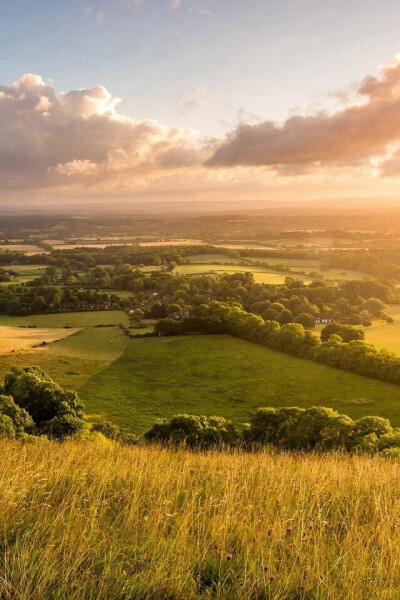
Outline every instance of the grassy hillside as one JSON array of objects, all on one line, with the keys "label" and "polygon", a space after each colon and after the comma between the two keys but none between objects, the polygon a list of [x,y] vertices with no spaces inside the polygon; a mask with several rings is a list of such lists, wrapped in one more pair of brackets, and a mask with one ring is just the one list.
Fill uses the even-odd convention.
[{"label": "grassy hillside", "polygon": [[2,525],[0,561],[0,596],[6,600],[90,600],[194,600],[202,598],[225,600],[398,600],[400,581],[399,462],[376,458],[327,455],[294,455],[264,452],[259,454],[219,453],[200,454],[154,448],[123,447],[74,442],[25,445],[2,441],[0,449],[0,518]]},{"label": "grassy hillside", "polygon": [[194,413],[208,415],[219,415],[236,419],[247,419],[250,412],[261,406],[311,406],[315,404],[332,407],[355,418],[370,414],[388,417],[394,425],[400,425],[400,386],[374,380],[273,351],[258,345],[227,336],[190,336],[186,337],[134,339],[130,341],[125,351],[118,359],[89,379],[79,392],[90,414],[102,414],[119,425],[137,432],[145,430],[159,417],[170,417],[177,413]]},{"label": "grassy hillside", "polygon": [[[128,341],[128,337],[122,336],[118,327],[104,328],[88,327],[77,334],[49,345],[31,350],[9,354],[0,354],[0,375],[1,379],[14,365],[37,365],[41,367],[57,382],[68,389],[79,390],[89,378],[100,370],[105,368],[122,353]],[[52,329],[56,334],[70,333],[71,329]],[[39,331],[35,329],[30,330],[21,329],[21,331]]]}]

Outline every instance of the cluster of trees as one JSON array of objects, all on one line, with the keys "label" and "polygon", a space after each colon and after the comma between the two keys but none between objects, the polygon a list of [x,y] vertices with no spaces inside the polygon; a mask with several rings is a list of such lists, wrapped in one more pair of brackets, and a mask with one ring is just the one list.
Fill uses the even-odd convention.
[{"label": "cluster of trees", "polygon": [[118,296],[111,297],[106,293],[102,293],[89,289],[77,289],[55,285],[30,285],[16,284],[9,286],[0,286],[0,313],[12,315],[26,315],[30,313],[34,313],[50,311],[91,309],[114,308],[120,308]]},{"label": "cluster of trees", "polygon": [[48,376],[41,368],[33,366],[31,367],[13,367],[5,377],[4,384],[0,390],[0,437],[17,438],[46,435],[56,438],[61,438],[81,432],[85,429],[84,409],[75,392],[65,391]]},{"label": "cluster of trees", "polygon": [[198,306],[189,319],[182,319],[177,330],[171,320],[161,321],[155,325],[155,334],[168,335],[191,333],[225,333],[264,345],[270,348],[338,368],[385,381],[400,384],[400,357],[385,350],[379,350],[359,339],[346,342],[340,335],[346,336],[353,332],[355,337],[359,336],[358,331],[348,327],[339,327],[338,333],[331,335],[327,341],[322,341],[299,323],[289,323],[282,325],[275,321],[264,321],[262,317],[245,311],[240,306],[232,306],[227,303],[213,301],[205,305]]},{"label": "cluster of trees", "polygon": [[150,442],[184,444],[193,448],[214,448],[239,445],[252,450],[258,446],[271,445],[284,449],[297,450],[317,450],[321,451],[340,450],[354,452],[380,453],[386,456],[400,456],[400,428],[393,428],[388,420],[382,417],[366,416],[355,421],[348,416],[329,408],[316,406],[306,409],[295,407],[274,408],[268,407],[259,409],[251,415],[250,422],[239,425],[221,417],[209,417],[193,415],[176,415],[169,421],[164,419],[157,421],[145,435],[145,439]]}]

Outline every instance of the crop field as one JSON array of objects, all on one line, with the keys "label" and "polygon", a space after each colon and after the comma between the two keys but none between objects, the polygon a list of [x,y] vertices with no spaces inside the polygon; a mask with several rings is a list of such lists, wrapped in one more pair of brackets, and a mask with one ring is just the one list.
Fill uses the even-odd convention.
[{"label": "crop field", "polygon": [[78,329],[59,329],[55,330],[54,328],[36,328],[30,329],[6,326],[0,326],[0,354],[14,352],[37,346],[44,342],[47,344],[74,334],[80,331]]},{"label": "crop field", "polygon": [[204,245],[204,241],[197,239],[164,239],[166,240],[152,241],[141,242],[137,245],[145,247],[166,247],[171,246],[200,245]]},{"label": "crop field", "polygon": [[388,417],[396,425],[400,425],[400,386],[374,380],[276,352],[248,342],[227,336],[190,336],[186,337],[131,339],[124,353],[108,367],[89,379],[79,392],[90,414],[101,414],[120,425],[136,432],[144,431],[159,417],[170,417],[177,413],[191,413],[223,416],[241,420],[246,419],[252,411],[261,406],[300,406],[325,405],[355,417],[372,414]]},{"label": "crop field", "polygon": [[44,254],[49,253],[38,246],[29,244],[0,244],[0,250],[2,251],[7,250],[17,252],[21,252],[25,253],[29,255],[40,254]]},{"label": "crop field", "polygon": [[63,242],[59,244],[51,244],[54,250],[73,250],[79,248],[88,248],[88,249],[92,248],[103,249],[110,246],[127,246],[132,245],[133,242],[129,241],[124,242],[116,241],[111,241],[102,243],[97,241],[92,242],[88,242],[72,243],[65,243]]}]

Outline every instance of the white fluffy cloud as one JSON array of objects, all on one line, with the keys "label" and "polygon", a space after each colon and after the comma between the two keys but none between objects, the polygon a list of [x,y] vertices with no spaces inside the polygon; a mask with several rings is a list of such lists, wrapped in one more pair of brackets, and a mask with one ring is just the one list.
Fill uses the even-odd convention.
[{"label": "white fluffy cloud", "polygon": [[176,128],[168,128],[152,120],[139,121],[120,115],[115,109],[120,100],[115,98],[102,86],[71,91],[57,94],[53,86],[44,82],[39,75],[26,74],[10,86],[0,86],[0,187],[9,189],[21,187],[55,185],[82,179],[86,184],[114,177],[116,172],[122,177],[125,173],[131,178],[173,170],[177,170],[200,163],[203,157],[197,138],[192,132]]}]

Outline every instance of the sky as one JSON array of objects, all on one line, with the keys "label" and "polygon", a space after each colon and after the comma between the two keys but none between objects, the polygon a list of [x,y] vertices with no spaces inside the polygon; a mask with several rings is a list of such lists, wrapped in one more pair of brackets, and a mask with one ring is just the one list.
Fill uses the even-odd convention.
[{"label": "sky", "polygon": [[400,200],[400,57],[400,3],[390,0],[350,0],[346,3],[335,0],[173,0],[0,0],[0,204],[61,204],[67,202],[206,201],[275,201],[340,200],[347,198],[373,198],[380,202]]}]

